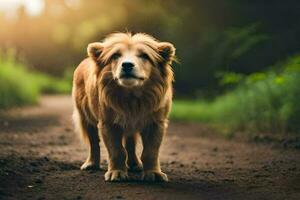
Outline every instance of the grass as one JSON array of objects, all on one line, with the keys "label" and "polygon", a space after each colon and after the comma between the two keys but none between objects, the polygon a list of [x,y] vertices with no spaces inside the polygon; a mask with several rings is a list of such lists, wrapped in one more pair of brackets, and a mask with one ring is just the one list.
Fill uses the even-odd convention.
[{"label": "grass", "polygon": [[3,109],[8,108],[14,106],[18,106],[36,103],[38,98],[41,93],[64,93],[69,92],[71,88],[71,84],[67,80],[63,80],[46,75],[41,73],[29,71],[23,63],[16,61],[14,54],[2,54],[0,57],[0,108]]},{"label": "grass", "polygon": [[172,119],[177,120],[206,122],[221,127],[226,130],[238,130],[257,131],[278,132],[282,133],[293,132],[300,133],[300,102],[300,56],[296,56],[281,64],[283,69],[280,72],[270,71],[263,73],[256,73],[244,78],[239,83],[237,87],[223,95],[218,97],[214,101],[192,100],[175,100],[171,115]]}]

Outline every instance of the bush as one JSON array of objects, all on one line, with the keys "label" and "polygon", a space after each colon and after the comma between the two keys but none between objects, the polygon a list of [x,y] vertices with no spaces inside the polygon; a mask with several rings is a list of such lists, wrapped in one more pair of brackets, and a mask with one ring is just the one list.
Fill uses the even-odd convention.
[{"label": "bush", "polygon": [[8,53],[10,54],[0,55],[0,108],[6,108],[14,106],[19,106],[27,104],[32,104],[36,103],[38,98],[39,94],[44,93],[62,93],[69,92],[71,88],[71,84],[69,82],[48,76],[40,73],[34,72],[29,71],[23,63],[17,62],[13,53]]},{"label": "bush", "polygon": [[299,102],[300,96],[300,56],[296,56],[283,63],[282,72],[269,71],[265,73],[256,73],[247,77],[233,90],[222,96],[216,98],[213,102],[201,101],[175,101],[171,116],[174,119],[198,121],[208,122],[222,125],[228,127],[232,130],[262,131],[281,132],[299,132],[300,128],[300,106]]}]

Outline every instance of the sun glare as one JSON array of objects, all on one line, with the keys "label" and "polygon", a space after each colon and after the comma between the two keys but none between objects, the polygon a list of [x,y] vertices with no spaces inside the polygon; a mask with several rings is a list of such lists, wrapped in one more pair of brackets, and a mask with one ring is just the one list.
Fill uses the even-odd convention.
[{"label": "sun glare", "polygon": [[44,8],[44,0],[0,0],[0,12],[4,12],[6,16],[10,17],[14,17],[15,14],[17,9],[21,6],[24,6],[24,8],[28,15],[33,16],[39,15],[43,10]]}]

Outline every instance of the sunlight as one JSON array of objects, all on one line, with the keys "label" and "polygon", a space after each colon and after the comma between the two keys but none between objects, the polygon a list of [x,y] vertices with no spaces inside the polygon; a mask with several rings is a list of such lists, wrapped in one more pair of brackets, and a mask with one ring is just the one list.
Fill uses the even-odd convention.
[{"label": "sunlight", "polygon": [[24,6],[25,10],[26,11],[28,15],[33,16],[39,15],[43,10],[44,8],[44,0],[0,0],[0,12],[4,12],[7,17],[14,17],[15,14],[17,10],[20,6]]}]

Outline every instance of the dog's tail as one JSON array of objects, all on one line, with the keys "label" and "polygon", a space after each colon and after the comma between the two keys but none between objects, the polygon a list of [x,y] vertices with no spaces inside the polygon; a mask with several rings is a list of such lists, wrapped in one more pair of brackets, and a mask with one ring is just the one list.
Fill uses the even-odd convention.
[{"label": "dog's tail", "polygon": [[74,106],[72,118],[73,118],[73,122],[75,130],[75,132],[77,132],[81,140],[86,144],[88,143],[88,136],[86,131],[83,127],[83,121],[77,108],[75,107],[77,106]]}]

